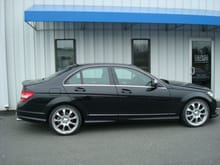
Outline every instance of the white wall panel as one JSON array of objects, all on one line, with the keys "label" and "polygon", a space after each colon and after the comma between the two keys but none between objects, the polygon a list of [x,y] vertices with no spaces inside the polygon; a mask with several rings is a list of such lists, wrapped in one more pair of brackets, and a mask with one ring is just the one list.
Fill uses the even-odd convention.
[{"label": "white wall panel", "polygon": [[[23,13],[23,1],[15,5],[13,5],[14,15],[15,20],[13,20],[15,24],[14,29],[15,32],[13,38],[14,36],[14,47],[15,55],[14,53],[15,65],[15,70],[18,71],[20,71],[15,73],[16,84],[15,82],[16,91],[15,89],[16,94],[16,98],[19,98],[20,96],[21,88],[21,84],[22,82],[25,78],[26,71],[25,68],[24,43],[24,35],[23,26],[24,24],[19,22],[23,22],[23,14],[19,14],[19,15],[16,13]],[[19,74],[19,73],[23,73],[24,74]]]},{"label": "white wall panel", "polygon": [[123,59],[122,63],[129,64],[130,64],[132,59],[131,58],[131,50],[132,52],[131,47],[131,31],[128,29],[124,29],[126,30],[122,30],[122,57],[123,55],[122,59]]},{"label": "white wall panel", "polygon": [[[151,36],[150,41],[151,39],[150,43],[151,41],[151,73],[155,75],[155,76],[159,76],[159,63],[158,65],[159,57],[159,50],[158,46],[159,38],[157,27],[159,25],[154,25],[156,24],[152,25],[151,26]],[[157,30],[152,30],[155,29]]]},{"label": "white wall panel", "polygon": [[4,1],[0,1],[0,18],[1,22],[0,27],[0,62],[0,111],[4,109],[4,107],[8,105],[8,94],[7,73],[7,65],[6,48],[6,42],[5,23],[5,3]]},{"label": "white wall panel", "polygon": [[172,61],[174,60],[175,62],[176,56],[176,44],[175,35],[175,31],[168,31],[167,34],[168,37],[167,38],[167,65],[167,79],[172,80],[176,79],[175,78],[176,72],[175,74],[176,70],[176,63]]},{"label": "white wall panel", "polygon": [[[5,13],[9,19],[7,19],[6,24],[6,38],[7,38],[6,42],[7,62],[8,80],[8,84],[9,102],[9,106],[14,108],[18,98],[16,96],[16,90],[19,90],[17,89],[16,88],[16,82],[17,84],[16,77],[16,73],[17,71],[15,65],[15,51],[14,46],[15,48],[15,42],[14,42],[16,39],[14,34],[17,32],[15,28],[15,23],[13,17],[14,19],[14,13],[15,13],[13,0],[4,1],[6,2],[6,13]],[[24,74],[23,72],[22,74]]]},{"label": "white wall panel", "polygon": [[95,54],[94,52],[95,57],[93,58],[95,58],[95,62],[98,63],[103,62],[104,60],[104,48],[103,39],[104,41],[103,36],[103,25],[102,23],[98,23],[94,25],[96,30],[94,30],[94,50]]},{"label": "white wall panel", "polygon": [[[25,77],[26,75],[25,79],[34,79],[36,77],[35,72],[35,51],[32,51],[35,49],[35,45],[33,41],[35,40],[35,37],[33,29],[31,28],[30,27],[28,24],[24,23],[23,36],[24,34],[24,52],[25,68],[26,72]],[[24,9],[25,9],[31,6],[34,3],[31,1],[26,1],[28,0],[24,1]]]},{"label": "white wall panel", "polygon": [[220,32],[216,32],[215,34],[214,49],[214,55],[215,53],[214,60],[215,64],[214,65],[215,69],[214,70],[215,72],[214,76],[215,80],[215,84],[214,88],[215,92],[215,98],[218,98],[220,101],[220,75],[219,77],[220,73],[219,75],[220,67],[219,63],[220,61]]},{"label": "white wall panel", "polygon": [[108,23],[109,24],[105,24],[103,25],[105,30],[104,31],[104,43],[103,41],[104,45],[104,62],[109,62],[109,63],[113,62],[113,39],[112,24]]},{"label": "white wall panel", "polygon": [[159,77],[163,78],[167,78],[167,71],[168,73],[167,66],[167,60],[168,62],[167,55],[167,33],[164,31],[159,31],[158,36],[159,34],[158,47],[158,51],[159,49],[158,53],[159,57],[158,61],[159,69]]},{"label": "white wall panel", "polygon": [[183,76],[183,72],[186,70],[184,69],[185,67],[183,64],[184,55],[183,52],[183,33],[182,31],[178,32],[180,31],[176,32],[176,37],[175,52],[175,59],[174,63],[176,64],[175,70],[176,69],[175,79],[181,81],[186,81],[186,80]]}]

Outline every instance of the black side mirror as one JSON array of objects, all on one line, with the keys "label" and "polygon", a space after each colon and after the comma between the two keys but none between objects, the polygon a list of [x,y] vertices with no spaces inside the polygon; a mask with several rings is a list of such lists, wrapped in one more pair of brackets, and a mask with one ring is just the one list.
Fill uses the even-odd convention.
[{"label": "black side mirror", "polygon": [[153,79],[151,85],[153,88],[157,88],[158,86],[158,80],[157,79]]}]

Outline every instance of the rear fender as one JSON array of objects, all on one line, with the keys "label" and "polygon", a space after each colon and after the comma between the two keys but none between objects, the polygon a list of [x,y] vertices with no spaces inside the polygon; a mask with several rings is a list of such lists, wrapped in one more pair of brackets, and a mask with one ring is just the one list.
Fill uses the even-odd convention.
[{"label": "rear fender", "polygon": [[62,96],[60,97],[55,98],[49,102],[46,106],[48,116],[47,116],[48,118],[50,114],[53,109],[58,106],[63,105],[69,105],[74,107],[78,109],[84,118],[85,113],[78,108],[79,107],[74,104],[74,99],[72,99],[68,96]]}]

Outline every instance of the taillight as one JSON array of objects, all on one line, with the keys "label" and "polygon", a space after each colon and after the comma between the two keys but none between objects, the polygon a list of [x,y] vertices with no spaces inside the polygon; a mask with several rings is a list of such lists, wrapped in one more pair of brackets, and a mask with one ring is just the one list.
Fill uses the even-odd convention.
[{"label": "taillight", "polygon": [[26,91],[24,89],[21,93],[21,97],[20,100],[21,102],[25,102],[29,99],[34,95],[34,92],[30,91]]}]

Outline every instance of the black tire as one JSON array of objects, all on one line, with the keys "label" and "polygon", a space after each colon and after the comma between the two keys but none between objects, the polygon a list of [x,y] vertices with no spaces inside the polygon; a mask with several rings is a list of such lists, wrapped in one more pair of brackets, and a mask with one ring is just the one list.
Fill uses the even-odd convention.
[{"label": "black tire", "polygon": [[208,106],[207,102],[201,99],[192,99],[185,105],[183,110],[182,111],[181,116],[180,116],[182,121],[186,126],[191,127],[199,127],[205,124],[209,118],[210,112],[209,106]]},{"label": "black tire", "polygon": [[79,130],[82,124],[82,117],[79,111],[75,108],[71,106],[67,105],[62,105],[53,109],[49,117],[49,125],[52,130],[56,133],[60,135],[67,135],[76,134]]}]

